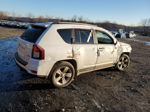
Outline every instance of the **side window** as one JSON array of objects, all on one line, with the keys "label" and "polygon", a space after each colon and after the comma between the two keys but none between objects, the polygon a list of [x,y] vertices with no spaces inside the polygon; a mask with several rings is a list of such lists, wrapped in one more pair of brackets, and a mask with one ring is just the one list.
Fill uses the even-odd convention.
[{"label": "side window", "polygon": [[93,44],[94,43],[93,36],[91,30],[86,30],[76,29],[74,30],[75,32],[75,43],[78,44]]},{"label": "side window", "polygon": [[98,31],[96,31],[96,37],[98,41],[98,44],[113,44],[113,39],[105,33]]},{"label": "side window", "polygon": [[72,29],[61,29],[57,30],[57,31],[62,38],[66,43],[73,43],[71,42],[72,38]]}]

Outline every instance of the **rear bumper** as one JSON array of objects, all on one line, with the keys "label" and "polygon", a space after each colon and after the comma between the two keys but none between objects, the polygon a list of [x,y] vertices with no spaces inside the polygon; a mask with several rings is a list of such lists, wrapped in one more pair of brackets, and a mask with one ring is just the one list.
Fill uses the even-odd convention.
[{"label": "rear bumper", "polygon": [[15,58],[14,58],[16,63],[18,66],[18,67],[22,69],[28,73],[34,75],[38,75],[34,73],[33,73],[29,70],[26,68],[27,62],[22,63],[24,62],[21,60],[21,57],[20,59],[17,53],[15,53]]},{"label": "rear bumper", "polygon": [[30,60],[29,62],[26,62],[21,59],[18,55],[19,54],[15,53],[15,61],[18,66],[22,69],[26,71],[27,73],[40,77],[47,77],[47,74],[43,74],[46,72],[42,72],[41,69],[43,70],[40,65],[40,61],[35,60],[31,59]]}]

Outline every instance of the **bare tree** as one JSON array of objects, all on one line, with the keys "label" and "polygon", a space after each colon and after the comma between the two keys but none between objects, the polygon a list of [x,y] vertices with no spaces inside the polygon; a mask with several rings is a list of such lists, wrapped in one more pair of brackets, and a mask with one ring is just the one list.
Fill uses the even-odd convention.
[{"label": "bare tree", "polygon": [[75,14],[72,18],[72,21],[75,22],[77,21],[77,16]]},{"label": "bare tree", "polygon": [[16,17],[17,14],[13,11],[11,15],[13,16],[11,17]]},{"label": "bare tree", "polygon": [[150,33],[149,29],[150,27],[150,19],[145,19],[141,21],[141,25],[143,29],[143,32],[147,35],[149,35]]},{"label": "bare tree", "polygon": [[7,13],[5,12],[0,11],[0,19],[7,19]]},{"label": "bare tree", "polygon": [[28,13],[27,17],[32,18],[34,18],[34,15],[32,13]]},{"label": "bare tree", "polygon": [[150,28],[150,18],[148,21],[148,25]]},{"label": "bare tree", "polygon": [[141,25],[144,26],[150,26],[150,18],[148,19],[144,19],[141,21]]},{"label": "bare tree", "polygon": [[81,16],[79,17],[78,18],[79,23],[80,22],[84,21],[83,17]]},{"label": "bare tree", "polygon": [[39,16],[36,20],[38,22],[45,22],[46,20],[43,16]]}]

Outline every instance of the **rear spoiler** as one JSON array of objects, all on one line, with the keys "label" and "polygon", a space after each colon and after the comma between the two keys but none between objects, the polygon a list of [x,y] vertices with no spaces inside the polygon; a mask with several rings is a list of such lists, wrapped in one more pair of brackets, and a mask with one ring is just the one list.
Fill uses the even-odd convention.
[{"label": "rear spoiler", "polygon": [[54,22],[49,22],[45,23],[32,23],[29,25],[33,26],[46,28],[50,27],[53,23]]}]

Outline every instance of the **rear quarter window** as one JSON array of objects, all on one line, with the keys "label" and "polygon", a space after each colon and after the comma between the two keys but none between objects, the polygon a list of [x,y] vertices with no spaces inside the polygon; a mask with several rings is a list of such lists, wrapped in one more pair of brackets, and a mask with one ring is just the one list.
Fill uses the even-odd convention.
[{"label": "rear quarter window", "polygon": [[21,38],[25,40],[30,42],[35,43],[38,39],[43,33],[46,29],[46,28],[35,26],[31,26],[33,27],[29,27],[21,36]]},{"label": "rear quarter window", "polygon": [[57,30],[57,31],[61,37],[65,42],[70,44],[71,43],[72,43],[71,39],[72,41],[72,29],[61,29]]}]

